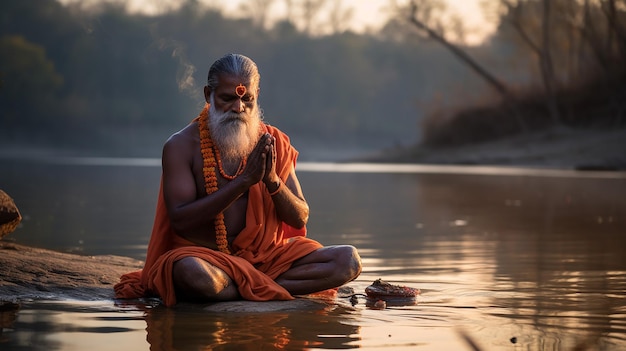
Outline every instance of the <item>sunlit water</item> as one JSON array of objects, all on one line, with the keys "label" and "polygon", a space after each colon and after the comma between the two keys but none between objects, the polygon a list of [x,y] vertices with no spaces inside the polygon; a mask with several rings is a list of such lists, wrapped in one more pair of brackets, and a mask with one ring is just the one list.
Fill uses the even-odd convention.
[{"label": "sunlit water", "polygon": [[[360,249],[365,272],[348,286],[359,292],[377,278],[422,289],[416,305],[375,310],[367,307],[362,297],[353,307],[347,298],[339,298],[333,306],[323,310],[264,313],[210,313],[196,306],[162,307],[153,303],[125,305],[112,301],[24,301],[14,321],[3,321],[0,350],[181,350],[364,349],[473,350],[471,343],[484,350],[626,350],[626,174],[477,167],[448,167],[301,163],[299,177],[311,208],[309,236],[327,245],[351,243]],[[143,258],[149,237],[160,172],[158,159],[57,158],[42,161],[1,159],[0,186],[15,199],[24,217],[23,225],[9,238],[19,243],[92,255],[112,254]]]}]

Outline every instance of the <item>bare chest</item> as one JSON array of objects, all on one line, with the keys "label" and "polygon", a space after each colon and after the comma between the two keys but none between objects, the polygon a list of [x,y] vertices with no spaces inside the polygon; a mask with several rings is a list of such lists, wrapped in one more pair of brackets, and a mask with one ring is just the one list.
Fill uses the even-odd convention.
[{"label": "bare chest", "polygon": [[[248,192],[247,191],[238,196],[232,202],[228,203],[226,207],[221,210],[224,214],[224,220],[227,230],[229,242],[231,242],[245,227],[246,215],[248,200]],[[203,170],[203,161],[201,155],[199,155],[194,160],[192,168],[196,187],[197,199],[207,196],[205,181]],[[218,192],[226,186],[231,181],[221,176],[217,171],[216,175],[218,182]],[[215,229],[212,227],[208,230],[213,234],[215,233]]]}]

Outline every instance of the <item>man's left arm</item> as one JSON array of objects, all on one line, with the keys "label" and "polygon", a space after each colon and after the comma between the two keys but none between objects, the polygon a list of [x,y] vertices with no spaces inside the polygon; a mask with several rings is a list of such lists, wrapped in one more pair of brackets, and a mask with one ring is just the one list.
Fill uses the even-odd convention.
[{"label": "man's left arm", "polygon": [[268,186],[268,190],[270,193],[278,215],[281,220],[292,227],[299,229],[303,228],[307,223],[309,215],[309,207],[304,197],[298,180],[294,170],[292,170],[284,184],[281,179],[278,186]]}]

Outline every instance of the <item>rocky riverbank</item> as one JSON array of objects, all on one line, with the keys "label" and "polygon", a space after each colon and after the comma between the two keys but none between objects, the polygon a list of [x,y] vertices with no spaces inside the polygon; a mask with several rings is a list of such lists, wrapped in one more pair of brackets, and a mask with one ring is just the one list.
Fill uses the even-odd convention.
[{"label": "rocky riverbank", "polygon": [[65,299],[88,300],[108,300],[113,299],[113,285],[119,281],[120,275],[143,267],[143,262],[130,258],[110,255],[102,256],[85,256],[29,247],[6,241],[0,241],[0,287],[0,301],[16,301],[28,299]]}]

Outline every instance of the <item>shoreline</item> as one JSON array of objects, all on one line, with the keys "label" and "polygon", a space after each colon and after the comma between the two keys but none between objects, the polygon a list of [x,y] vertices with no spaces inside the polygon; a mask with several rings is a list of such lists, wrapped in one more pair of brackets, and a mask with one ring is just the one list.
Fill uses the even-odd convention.
[{"label": "shoreline", "polygon": [[15,303],[24,300],[80,300],[89,301],[114,299],[113,285],[117,283],[122,274],[143,268],[143,262],[132,258],[112,255],[92,256],[86,256],[27,246],[0,239],[0,301]]},{"label": "shoreline", "polygon": [[[617,129],[597,128],[577,129],[561,127],[530,132],[526,134],[507,136],[500,139],[478,143],[444,146],[427,146],[419,144],[401,145],[373,151],[350,149],[344,152],[341,148],[330,147],[326,150],[311,146],[316,153],[303,146],[299,162],[320,162],[349,163],[367,162],[374,163],[401,163],[435,165],[517,166],[522,167],[576,170],[615,171],[626,170],[626,128]],[[116,152],[103,153],[103,150],[80,149],[39,145],[24,145],[12,143],[0,144],[0,159],[51,161],[55,158],[72,161],[83,159],[104,159],[111,160],[124,159],[141,160],[140,165],[160,165],[160,156],[143,151],[136,151],[130,154],[123,154]],[[118,150],[114,146],[110,150]]]},{"label": "shoreline", "polygon": [[430,147],[421,145],[389,149],[358,159],[363,162],[432,164],[443,165],[465,165],[510,166],[599,171],[621,171],[626,170],[626,128],[610,130],[604,129],[578,129],[561,128],[537,131],[523,135],[511,136],[497,140],[456,146],[450,146]]}]

